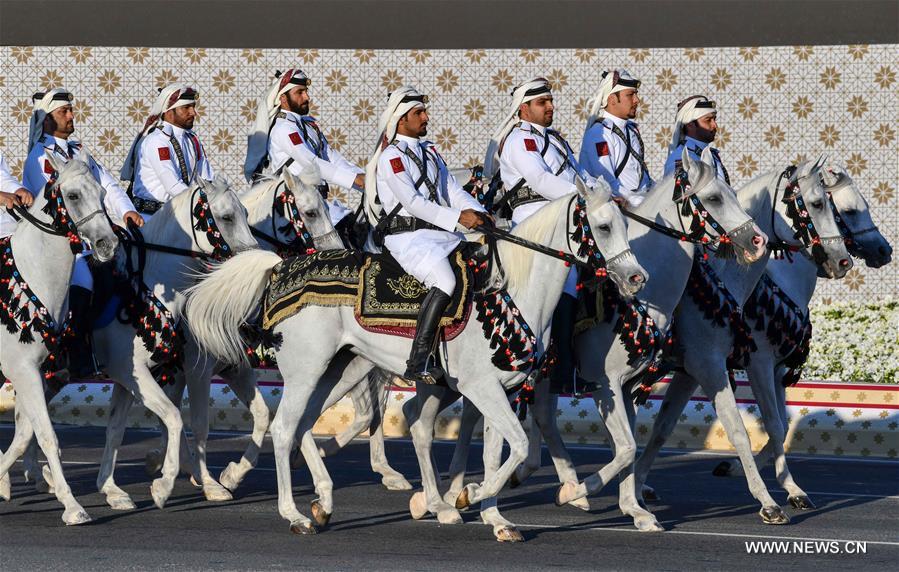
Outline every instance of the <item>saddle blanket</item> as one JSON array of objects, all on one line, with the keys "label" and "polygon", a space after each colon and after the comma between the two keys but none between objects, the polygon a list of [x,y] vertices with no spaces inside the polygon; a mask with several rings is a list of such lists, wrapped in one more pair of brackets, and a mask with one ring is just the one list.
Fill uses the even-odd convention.
[{"label": "saddle blanket", "polygon": [[[409,337],[413,336],[421,303],[429,289],[412,276],[405,273],[396,261],[388,254],[372,254],[354,250],[333,250],[289,258],[275,266],[263,299],[263,328],[269,330],[309,305],[328,306],[354,306],[356,318],[360,325],[371,331]],[[443,334],[449,339],[451,334],[458,334],[464,326],[469,314],[471,282],[466,262],[461,253],[457,251],[449,255],[457,281],[456,291],[442,318],[440,325],[447,328]]]}]

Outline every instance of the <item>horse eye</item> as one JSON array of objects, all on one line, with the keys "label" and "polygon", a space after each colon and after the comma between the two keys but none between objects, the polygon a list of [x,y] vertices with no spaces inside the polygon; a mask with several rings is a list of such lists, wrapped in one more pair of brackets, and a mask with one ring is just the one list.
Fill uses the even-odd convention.
[{"label": "horse eye", "polygon": [[707,198],[707,202],[720,203],[722,198],[718,195],[713,195]]},{"label": "horse eye", "polygon": [[598,229],[602,232],[607,233],[611,231],[611,229],[610,225],[606,224],[601,224],[603,225],[599,225]]},{"label": "horse eye", "polygon": [[304,212],[304,216],[310,218],[315,218],[319,215],[318,214],[315,210],[309,210]]},{"label": "horse eye", "polygon": [[823,201],[820,200],[816,200],[811,203],[811,205],[814,209],[819,210],[823,208]]},{"label": "horse eye", "polygon": [[226,214],[221,217],[223,221],[228,222],[233,222],[234,219],[232,214]]},{"label": "horse eye", "polygon": [[853,217],[857,215],[859,211],[855,209],[847,209],[842,213],[844,217],[845,216]]},{"label": "horse eye", "polygon": [[80,196],[76,193],[72,192],[66,195],[66,198],[70,200],[79,200]]}]

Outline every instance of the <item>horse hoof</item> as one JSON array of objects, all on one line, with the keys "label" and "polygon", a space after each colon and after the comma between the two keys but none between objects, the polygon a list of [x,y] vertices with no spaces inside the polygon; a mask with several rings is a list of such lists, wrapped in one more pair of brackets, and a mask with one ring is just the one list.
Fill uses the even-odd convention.
[{"label": "horse hoof", "polygon": [[172,487],[167,487],[163,479],[160,478],[153,481],[151,485],[151,495],[154,501],[155,506],[160,509],[163,509],[171,493]]},{"label": "horse hoof", "polygon": [[164,458],[162,453],[159,449],[155,449],[148,452],[145,457],[145,471],[147,476],[155,476],[160,472],[162,467]]},{"label": "horse hoof", "polygon": [[788,501],[792,507],[798,510],[811,510],[816,508],[816,505],[812,502],[808,496],[802,495],[797,495],[788,497]]},{"label": "horse hoof", "polygon": [[308,521],[299,521],[291,523],[290,528],[290,532],[297,535],[313,535],[318,533],[318,529],[316,527],[312,522]]},{"label": "horse hoof", "polygon": [[107,496],[107,503],[112,510],[121,511],[127,511],[136,509],[136,505],[128,495],[120,495],[116,496]]},{"label": "horse hoof", "polygon": [[222,486],[218,483],[214,481],[203,486],[203,492],[207,501],[214,502],[224,502],[234,500],[229,490]]},{"label": "horse hoof", "polygon": [[576,490],[578,486],[578,483],[571,481],[567,481],[560,486],[556,493],[555,504],[560,507],[571,502],[576,499]]},{"label": "horse hoof", "polygon": [[424,517],[428,512],[426,497],[423,491],[418,491],[411,496],[409,503],[409,508],[411,516],[414,520],[418,520]]},{"label": "horse hoof", "polygon": [[469,491],[468,487],[464,487],[455,501],[454,505],[456,509],[460,510],[464,510],[470,506],[470,500]]},{"label": "horse hoof", "polygon": [[460,524],[464,521],[457,510],[451,507],[447,507],[437,511],[437,519],[440,524],[453,525]]},{"label": "horse hoof", "polygon": [[724,477],[729,476],[732,469],[732,465],[730,461],[722,461],[713,469],[712,474],[717,477]]},{"label": "horse hoof", "polygon": [[412,490],[413,486],[401,475],[386,475],[382,477],[382,484],[387,490],[394,491],[405,491]]},{"label": "horse hoof", "polygon": [[326,512],[322,506],[321,502],[317,499],[311,503],[311,511],[312,517],[318,527],[323,528],[328,525],[331,517],[331,513]]},{"label": "horse hoof", "polygon": [[11,498],[11,483],[9,475],[5,473],[0,479],[0,499],[8,502]]},{"label": "horse hoof", "polygon": [[643,500],[646,502],[658,502],[662,499],[653,488],[648,486],[644,485],[641,491]]},{"label": "horse hoof", "polygon": [[237,463],[231,462],[222,472],[219,476],[219,483],[225,488],[232,492],[234,492],[238,487],[241,480],[238,476],[240,467]]},{"label": "horse hoof", "polygon": [[68,510],[64,512],[62,519],[67,526],[74,526],[91,522],[91,518],[83,508],[79,507],[70,511]]},{"label": "horse hoof", "polygon": [[[516,470],[511,475],[509,479],[508,485],[510,489],[514,489],[521,485],[521,481],[519,479]],[[504,540],[500,540],[501,542]]]},{"label": "horse hoof", "polygon": [[524,538],[518,529],[510,526],[504,526],[494,532],[497,542],[508,542],[512,543],[517,542],[523,542]]},{"label": "horse hoof", "polygon": [[570,501],[567,505],[578,509],[587,512],[591,511],[589,500],[586,496],[581,498]]},{"label": "horse hoof", "polygon": [[647,517],[640,517],[635,519],[634,522],[635,527],[641,532],[661,532],[665,530],[658,522],[654,516],[651,515]]},{"label": "horse hoof", "polygon": [[790,520],[789,516],[778,506],[774,506],[772,507],[763,507],[759,513],[762,519],[763,523],[771,525],[782,525],[789,524]]}]

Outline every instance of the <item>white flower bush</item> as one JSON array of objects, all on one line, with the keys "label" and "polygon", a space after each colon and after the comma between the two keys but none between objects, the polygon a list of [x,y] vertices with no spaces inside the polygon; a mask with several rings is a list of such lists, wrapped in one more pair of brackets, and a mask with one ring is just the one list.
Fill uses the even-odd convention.
[{"label": "white flower bush", "polygon": [[830,305],[819,305],[810,309],[813,328],[810,354],[803,373],[803,379],[887,383],[899,383],[899,301],[876,304],[846,303],[834,303]]}]

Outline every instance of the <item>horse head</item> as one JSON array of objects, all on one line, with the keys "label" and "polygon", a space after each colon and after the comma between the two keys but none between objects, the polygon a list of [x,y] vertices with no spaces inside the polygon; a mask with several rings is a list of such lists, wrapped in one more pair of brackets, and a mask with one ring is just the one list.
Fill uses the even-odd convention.
[{"label": "horse head", "polygon": [[[578,177],[576,182],[578,189],[578,205],[584,204],[588,225],[585,231],[576,230],[576,236],[580,237],[582,244],[579,254],[587,257],[588,264],[593,265],[597,259],[605,258],[604,265],[596,270],[598,277],[607,272],[623,296],[631,297],[643,288],[648,278],[648,274],[633,255],[628,241],[626,221],[618,206],[610,200],[612,190],[604,180],[598,179],[595,187],[591,192]],[[579,213],[576,207],[574,218],[577,226]]]},{"label": "horse head", "polygon": [[212,182],[199,179],[191,191],[191,217],[195,243],[202,251],[217,257],[226,257],[245,250],[258,248],[258,243],[250,231],[245,208],[224,178],[217,177]]},{"label": "horse head", "polygon": [[[288,209],[282,212],[294,230],[294,235],[297,240],[303,238],[306,246],[320,250],[344,249],[344,245],[340,237],[335,230],[331,220],[328,207],[319,189],[322,182],[320,171],[316,163],[312,163],[303,169],[298,177],[293,175],[289,170],[283,170],[283,176],[287,189],[291,193],[296,209]],[[307,236],[303,236],[304,230]]]},{"label": "horse head", "polygon": [[842,278],[853,265],[834,215],[821,172],[826,158],[822,156],[815,161],[806,161],[784,172],[784,176],[787,180],[782,199],[773,207],[780,216],[775,217],[774,226],[776,233],[780,236],[799,240],[802,247],[811,251],[811,256],[823,272],[830,278]]},{"label": "horse head", "polygon": [[103,204],[105,190],[94,177],[87,154],[83,153],[75,160],[64,162],[48,152],[45,156],[58,176],[45,187],[43,198],[47,201],[42,210],[52,217],[57,230],[69,235],[69,239],[77,242],[75,236],[90,241],[97,262],[106,262],[114,257],[118,245],[118,241],[105,215]]},{"label": "horse head", "polygon": [[850,253],[864,260],[868,267],[878,268],[891,262],[892,247],[874,223],[867,202],[848,173],[842,167],[836,166],[831,168],[823,168],[820,172],[839,227]]},{"label": "horse head", "polygon": [[675,201],[681,202],[680,214],[683,218],[692,217],[690,224],[691,232],[705,240],[716,240],[719,244],[719,251],[726,252],[739,251],[738,262],[749,264],[765,255],[768,238],[741,206],[734,190],[717,176],[710,147],[706,147],[703,151],[700,161],[695,161],[685,147],[682,156],[682,165],[686,178],[675,177]]}]

